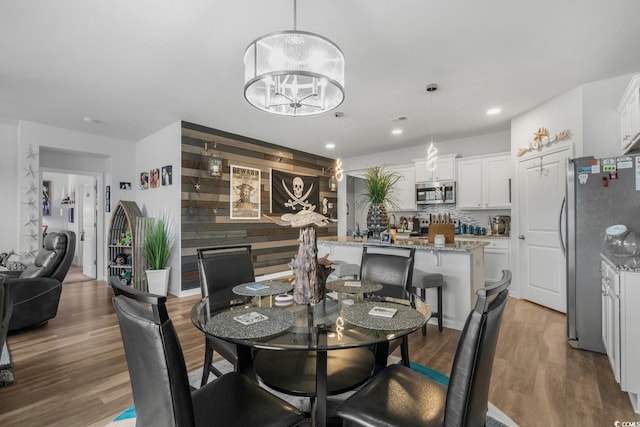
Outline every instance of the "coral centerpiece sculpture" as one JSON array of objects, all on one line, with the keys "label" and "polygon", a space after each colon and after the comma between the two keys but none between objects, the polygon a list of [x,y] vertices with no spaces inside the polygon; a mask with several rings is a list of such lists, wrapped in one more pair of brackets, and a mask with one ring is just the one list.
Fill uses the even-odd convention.
[{"label": "coral centerpiece sculpture", "polygon": [[324,299],[327,278],[333,270],[327,256],[318,259],[317,252],[316,230],[313,225],[323,226],[336,221],[310,210],[304,210],[294,214],[288,213],[281,216],[279,220],[264,216],[280,225],[300,228],[298,254],[290,261],[289,266],[294,274],[294,301],[299,304],[316,304]]}]

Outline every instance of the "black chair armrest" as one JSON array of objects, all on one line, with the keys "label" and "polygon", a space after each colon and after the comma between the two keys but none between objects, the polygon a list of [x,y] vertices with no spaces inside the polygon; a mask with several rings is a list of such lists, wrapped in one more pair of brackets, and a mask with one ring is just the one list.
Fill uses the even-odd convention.
[{"label": "black chair armrest", "polygon": [[53,290],[62,286],[61,282],[52,278],[18,278],[9,280],[12,294],[13,304],[15,306],[31,300],[36,299],[45,294]]},{"label": "black chair armrest", "polygon": [[120,279],[116,276],[111,276],[109,279],[109,284],[113,289],[115,296],[122,295],[137,301],[157,305],[166,303],[167,298],[164,296],[144,292],[122,283]]}]

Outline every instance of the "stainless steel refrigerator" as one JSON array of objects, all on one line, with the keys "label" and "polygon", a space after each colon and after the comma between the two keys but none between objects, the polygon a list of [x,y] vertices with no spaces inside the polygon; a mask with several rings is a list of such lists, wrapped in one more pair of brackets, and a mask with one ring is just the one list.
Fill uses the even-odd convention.
[{"label": "stainless steel refrigerator", "polygon": [[601,305],[600,252],[605,253],[604,240],[606,227],[616,224],[625,224],[631,231],[640,232],[640,156],[626,156],[617,158],[599,159],[588,157],[569,160],[567,175],[566,212],[566,225],[564,234],[566,239],[567,305],[567,330],[569,342],[573,347],[596,352],[605,353],[601,329],[602,320]]}]

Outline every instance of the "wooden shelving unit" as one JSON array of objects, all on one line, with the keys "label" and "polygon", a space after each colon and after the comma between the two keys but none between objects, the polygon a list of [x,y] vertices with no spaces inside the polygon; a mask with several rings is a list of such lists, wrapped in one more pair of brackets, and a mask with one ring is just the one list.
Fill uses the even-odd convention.
[{"label": "wooden shelving unit", "polygon": [[[149,267],[142,247],[143,235],[145,228],[145,219],[136,203],[132,201],[120,201],[112,215],[108,236],[107,254],[108,276],[117,276],[128,281],[127,283],[137,289],[146,290],[146,283],[145,270]],[[130,236],[127,242],[123,242],[126,236]]]}]

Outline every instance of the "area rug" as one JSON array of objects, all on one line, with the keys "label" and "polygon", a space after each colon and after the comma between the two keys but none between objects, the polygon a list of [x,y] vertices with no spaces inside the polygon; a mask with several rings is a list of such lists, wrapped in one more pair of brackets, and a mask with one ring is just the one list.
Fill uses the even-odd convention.
[{"label": "area rug", "polygon": [[7,386],[15,383],[15,378],[10,359],[10,355],[8,347],[5,341],[1,351],[0,356],[0,387]]},{"label": "area rug", "polygon": [[[486,427],[518,427],[518,425],[505,414],[489,402],[489,406]],[[423,365],[414,362],[410,362],[411,369],[427,377],[444,385],[448,385],[450,379],[446,375]],[[135,427],[135,409],[132,405],[116,417],[105,427]],[[308,398],[287,395],[268,388],[262,384],[260,385],[284,400],[297,407],[304,412],[310,412],[310,402]],[[329,397],[327,404],[329,413],[353,392],[348,392],[343,394]],[[202,367],[193,371],[189,372],[189,381],[191,386],[198,388],[199,386],[202,374]],[[231,371],[233,368],[231,364],[225,360],[222,360],[214,364],[223,374]],[[394,356],[389,356],[389,364],[397,363],[400,359]],[[212,373],[209,378],[209,382],[216,378]]]}]

